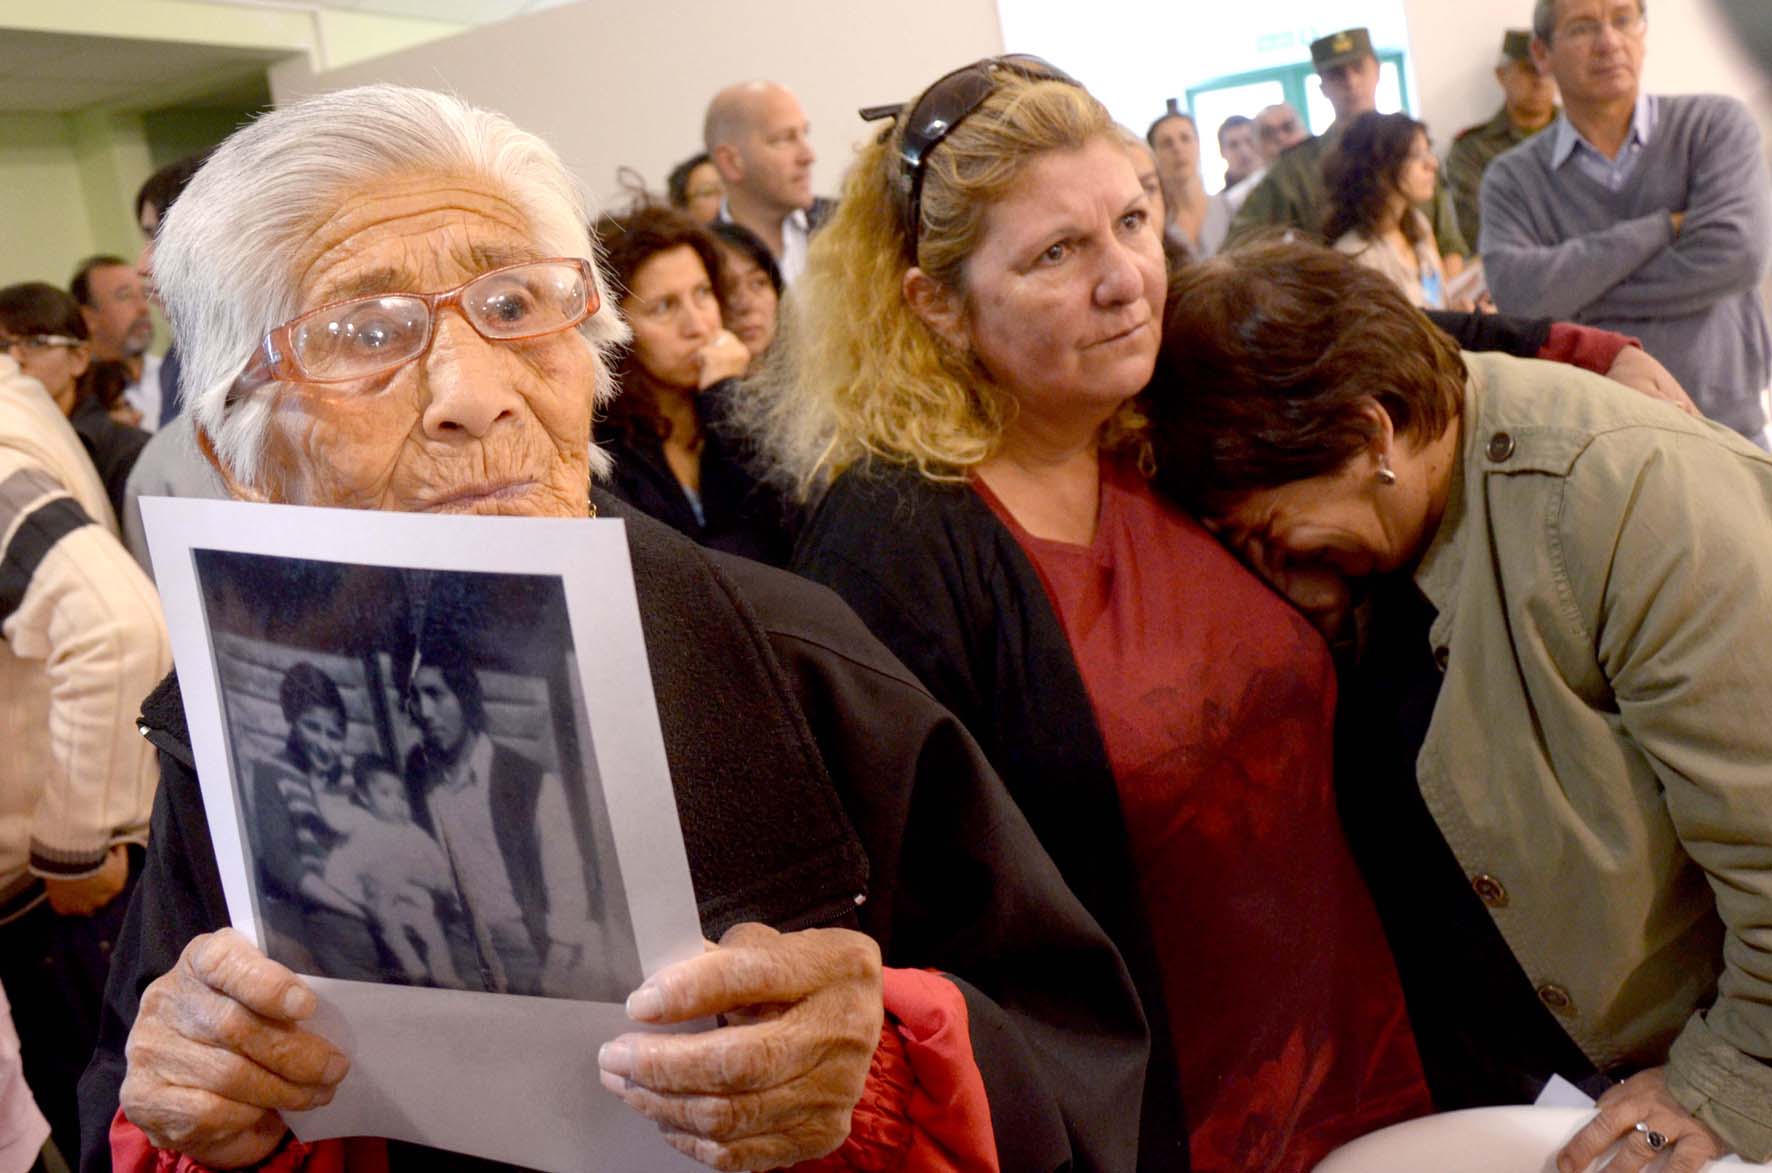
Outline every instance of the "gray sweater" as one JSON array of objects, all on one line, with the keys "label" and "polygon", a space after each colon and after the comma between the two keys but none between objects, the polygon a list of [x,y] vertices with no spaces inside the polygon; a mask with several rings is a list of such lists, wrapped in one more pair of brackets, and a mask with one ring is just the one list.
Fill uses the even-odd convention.
[{"label": "gray sweater", "polygon": [[[1481,183],[1481,253],[1496,305],[1507,314],[1562,318],[1634,335],[1676,376],[1706,415],[1754,437],[1767,425],[1759,397],[1772,375],[1772,341],[1758,288],[1772,251],[1772,191],[1756,125],[1744,105],[1728,97],[1703,95],[1658,98],[1656,124],[1628,185],[1616,193],[1591,180],[1572,159],[1551,170],[1556,134],[1546,130],[1494,160]],[[1677,238],[1668,214],[1683,210],[1685,224]]]}]

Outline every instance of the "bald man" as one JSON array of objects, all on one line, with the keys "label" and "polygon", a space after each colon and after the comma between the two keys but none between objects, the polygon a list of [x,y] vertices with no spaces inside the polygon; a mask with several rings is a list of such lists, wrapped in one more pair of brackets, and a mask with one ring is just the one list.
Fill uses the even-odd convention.
[{"label": "bald man", "polygon": [[791,283],[804,267],[809,236],[835,205],[813,196],[811,169],[816,157],[809,141],[809,122],[795,94],[775,82],[758,81],[736,84],[720,91],[709,104],[704,125],[705,147],[724,180],[726,195],[718,218],[747,227],[767,244],[777,261],[785,281]]}]

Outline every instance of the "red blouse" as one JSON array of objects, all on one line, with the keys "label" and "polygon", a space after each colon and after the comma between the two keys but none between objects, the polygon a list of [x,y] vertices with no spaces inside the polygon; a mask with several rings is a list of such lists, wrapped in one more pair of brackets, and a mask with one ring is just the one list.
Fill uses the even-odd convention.
[{"label": "red blouse", "polygon": [[1134,470],[1104,461],[1097,533],[1089,547],[1038,538],[1025,531],[980,480],[973,483],[1035,564],[1064,629],[1091,700],[1114,773],[1157,952],[1181,1077],[1195,1170],[1305,1172],[1337,1145],[1370,1130],[1432,1110],[1398,980],[1379,920],[1340,829],[1332,785],[1333,671],[1327,647],[1305,620],[1232,557],[1193,519],[1161,501]]}]

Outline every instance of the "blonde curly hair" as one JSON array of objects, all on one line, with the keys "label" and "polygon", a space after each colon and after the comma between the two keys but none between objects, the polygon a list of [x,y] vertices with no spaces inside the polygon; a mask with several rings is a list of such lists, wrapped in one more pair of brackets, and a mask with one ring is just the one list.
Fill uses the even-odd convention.
[{"label": "blonde curly hair", "polygon": [[[914,467],[931,480],[957,480],[994,453],[1016,404],[972,356],[944,342],[913,312],[900,291],[911,262],[902,218],[909,192],[899,159],[900,124],[861,149],[844,182],[841,204],[829,222],[812,238],[807,265],[783,307],[782,332],[745,410],[745,425],[755,435],[776,479],[801,496],[812,496],[850,465],[869,457]],[[940,284],[964,295],[965,262],[981,242],[987,210],[1007,193],[1033,161],[1048,152],[1080,149],[1099,139],[1118,143],[1116,127],[1104,107],[1081,86],[1004,72],[991,96],[926,157],[916,265]],[[1142,449],[1143,421],[1129,401],[1104,430],[1104,447]]]}]

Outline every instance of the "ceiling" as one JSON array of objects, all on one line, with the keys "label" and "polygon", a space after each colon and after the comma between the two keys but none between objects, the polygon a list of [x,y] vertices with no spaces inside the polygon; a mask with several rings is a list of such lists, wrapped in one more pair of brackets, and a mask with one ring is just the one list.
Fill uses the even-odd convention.
[{"label": "ceiling", "polygon": [[260,50],[7,29],[0,39],[0,112],[44,112],[67,113],[98,105],[122,109],[148,109],[229,92],[256,77],[261,79],[267,66],[287,54]]}]

